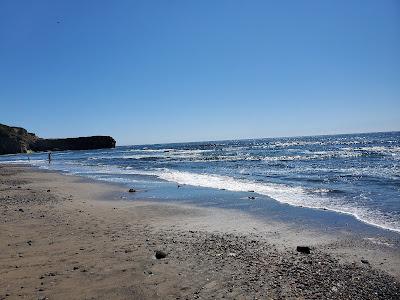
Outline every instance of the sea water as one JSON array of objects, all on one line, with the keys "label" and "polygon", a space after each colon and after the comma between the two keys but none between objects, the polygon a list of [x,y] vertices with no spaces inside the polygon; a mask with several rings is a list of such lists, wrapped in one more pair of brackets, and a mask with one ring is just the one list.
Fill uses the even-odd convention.
[{"label": "sea water", "polygon": [[[224,190],[230,195],[226,201],[251,203],[254,198],[259,201],[276,201],[289,206],[317,209],[323,209],[349,215],[365,223],[400,233],[400,132],[378,133],[258,139],[162,144],[148,145],[121,146],[113,149],[53,152],[51,165],[47,161],[47,153],[41,153],[0,156],[0,163],[29,163],[44,169],[59,170],[72,174],[118,183],[148,191],[147,198],[195,198],[199,201],[209,202],[213,195],[220,195]],[[177,190],[177,185],[184,185],[184,189]],[[232,193],[242,196],[235,198]]]}]

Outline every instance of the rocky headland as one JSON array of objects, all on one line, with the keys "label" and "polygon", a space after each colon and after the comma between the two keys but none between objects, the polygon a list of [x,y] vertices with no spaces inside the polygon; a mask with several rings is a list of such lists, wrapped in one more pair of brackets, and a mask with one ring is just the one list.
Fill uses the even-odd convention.
[{"label": "rocky headland", "polygon": [[115,148],[116,141],[110,136],[95,136],[71,138],[49,139],[40,138],[33,133],[28,132],[26,129],[19,127],[13,127],[1,124],[0,125],[0,154],[7,154],[26,153],[30,151],[54,151],[77,150],[86,150],[108,148]]}]

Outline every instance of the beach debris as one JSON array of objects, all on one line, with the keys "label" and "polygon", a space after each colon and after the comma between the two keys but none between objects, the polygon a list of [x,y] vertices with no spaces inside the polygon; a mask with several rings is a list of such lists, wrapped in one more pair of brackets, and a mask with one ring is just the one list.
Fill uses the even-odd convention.
[{"label": "beach debris", "polygon": [[307,246],[297,246],[296,250],[301,253],[308,254],[310,254],[310,248]]},{"label": "beach debris", "polygon": [[248,199],[254,200],[256,198],[253,196],[248,196]]},{"label": "beach debris", "polygon": [[129,193],[133,193],[137,191],[136,190],[132,188],[128,190]]},{"label": "beach debris", "polygon": [[248,190],[248,192],[253,193],[254,193],[254,190]]},{"label": "beach debris", "polygon": [[155,253],[156,260],[157,259],[161,259],[166,258],[167,254],[164,252],[160,250],[157,250]]},{"label": "beach debris", "polygon": [[178,184],[177,187],[177,188],[181,188],[183,186]]},{"label": "beach debris", "polygon": [[27,243],[30,247],[32,243],[32,241],[30,240],[28,240]]},{"label": "beach debris", "polygon": [[25,211],[21,208],[17,211],[23,212]]},{"label": "beach debris", "polygon": [[56,276],[56,273],[54,272],[49,272],[47,273],[46,273],[40,276],[40,279],[44,279],[47,275],[47,277],[53,276]]},{"label": "beach debris", "polygon": [[48,189],[47,192],[50,192],[50,189]]},{"label": "beach debris", "polygon": [[364,264],[369,264],[369,261],[364,259],[361,259],[361,262]]}]

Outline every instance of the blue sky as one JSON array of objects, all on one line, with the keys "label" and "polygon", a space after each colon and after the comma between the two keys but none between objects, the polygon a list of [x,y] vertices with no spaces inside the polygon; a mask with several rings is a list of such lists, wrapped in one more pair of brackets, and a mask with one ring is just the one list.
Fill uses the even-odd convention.
[{"label": "blue sky", "polygon": [[0,123],[22,126],[44,137],[59,137],[101,134],[114,136],[119,144],[134,144],[301,135],[400,130],[400,3],[396,1],[339,1],[234,1],[186,1],[34,1],[2,0],[0,6]]}]

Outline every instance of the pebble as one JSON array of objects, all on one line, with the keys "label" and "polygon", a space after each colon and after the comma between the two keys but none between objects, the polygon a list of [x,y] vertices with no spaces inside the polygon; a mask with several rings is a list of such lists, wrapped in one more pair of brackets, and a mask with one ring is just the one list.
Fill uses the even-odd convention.
[{"label": "pebble", "polygon": [[308,254],[310,254],[310,248],[307,246],[297,246],[296,250],[301,253]]},{"label": "pebble", "polygon": [[156,260],[157,259],[161,259],[166,258],[167,254],[164,252],[160,250],[157,250],[155,253]]},{"label": "pebble", "polygon": [[361,259],[361,262],[364,264],[369,264],[369,261],[364,259]]}]

